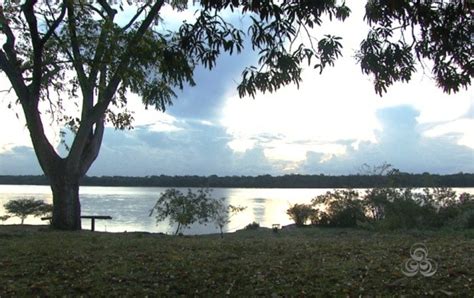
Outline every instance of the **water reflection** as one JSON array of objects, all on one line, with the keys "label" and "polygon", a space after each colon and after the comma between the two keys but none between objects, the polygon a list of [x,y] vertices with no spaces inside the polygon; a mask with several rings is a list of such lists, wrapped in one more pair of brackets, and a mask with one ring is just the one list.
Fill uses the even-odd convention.
[{"label": "water reflection", "polygon": [[253,207],[252,208],[254,220],[255,222],[260,223],[265,221],[265,205],[266,199],[262,198],[256,198],[252,199],[253,203]]},{"label": "water reflection", "polygon": [[[173,234],[177,228],[169,225],[168,221],[164,221],[157,224],[154,216],[150,217],[149,212],[160,195],[167,188],[151,187],[81,187],[80,192],[82,211],[83,215],[110,215],[113,220],[96,220],[96,230],[112,232],[134,231],[159,232]],[[230,222],[223,230],[227,232],[243,228],[254,220],[264,227],[270,227],[274,224],[286,225],[292,223],[285,212],[292,203],[308,203],[316,196],[324,193],[330,189],[251,189],[217,188],[211,193],[214,198],[226,197],[226,203],[230,205],[248,207],[243,211],[230,218]],[[52,198],[49,186],[30,186],[0,185],[0,216],[5,214],[3,204],[12,199],[26,198],[30,197],[52,203]],[[212,223],[205,225],[195,224],[183,232],[186,234],[195,234],[218,233],[218,228]],[[46,224],[38,218],[29,217],[25,220],[25,224]],[[20,218],[10,218],[3,224],[20,224]],[[474,188],[453,189],[458,193],[465,192],[474,193]],[[90,229],[90,220],[83,219],[83,229]],[[181,188],[180,191],[187,192],[186,188]]]}]

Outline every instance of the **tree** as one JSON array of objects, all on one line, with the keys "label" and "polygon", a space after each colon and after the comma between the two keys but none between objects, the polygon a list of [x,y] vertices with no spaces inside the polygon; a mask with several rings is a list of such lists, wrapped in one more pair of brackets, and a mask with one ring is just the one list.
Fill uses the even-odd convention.
[{"label": "tree", "polygon": [[230,218],[234,215],[246,209],[246,207],[229,205],[224,202],[225,198],[221,198],[221,199],[213,201],[213,208],[212,212],[213,212],[212,218],[216,227],[218,227],[220,231],[221,238],[223,238],[223,230],[224,226],[230,222]]},{"label": "tree", "polygon": [[[194,84],[193,71],[197,64],[212,70],[221,52],[233,53],[241,51],[244,45],[245,30],[237,29],[219,13],[232,11],[248,17],[248,39],[259,57],[258,65],[245,68],[238,90],[240,96],[255,96],[258,91],[272,92],[283,86],[300,82],[303,62],[321,71],[327,66],[332,66],[341,53],[342,45],[339,36],[325,35],[317,40],[311,35],[313,28],[320,25],[325,14],[331,19],[345,20],[351,11],[345,4],[333,0],[273,1],[204,0],[194,1],[191,9],[187,0],[159,0],[155,1],[135,0],[60,1],[44,0],[6,0],[0,6],[0,34],[3,44],[0,54],[0,69],[7,77],[23,111],[34,149],[40,165],[50,182],[54,205],[52,223],[54,228],[74,230],[81,228],[79,190],[79,179],[84,176],[98,155],[104,132],[105,121],[120,129],[130,128],[133,118],[126,108],[128,91],[140,95],[145,106],[151,106],[163,111],[172,103],[176,90]],[[414,70],[415,57],[434,61],[434,71],[439,85],[447,92],[456,92],[460,87],[469,85],[472,72],[470,41],[466,40],[471,25],[464,10],[458,4],[448,4],[444,7],[431,7],[435,1],[369,1],[367,6],[367,20],[375,26],[363,43],[358,58],[363,71],[375,75],[375,90],[381,94],[395,81],[408,81]],[[66,157],[60,156],[44,132],[44,119],[47,111],[59,123],[75,132]],[[162,20],[162,10],[166,5],[175,10],[195,9],[197,14],[193,23],[185,22],[175,31],[162,31],[158,25]],[[395,30],[405,31],[420,28],[421,38],[415,38],[412,44],[401,42],[393,43],[389,40]],[[71,114],[65,107],[76,104],[79,108]],[[129,19],[119,13],[126,9],[133,14]]]},{"label": "tree", "polygon": [[150,217],[156,212],[156,217],[157,223],[166,219],[169,219],[171,225],[177,223],[176,235],[195,222],[206,223],[210,221],[215,213],[214,210],[215,205],[212,198],[210,196],[210,190],[206,189],[199,189],[196,193],[189,189],[187,195],[175,189],[168,189],[160,196],[155,205],[150,211]]},{"label": "tree", "polygon": [[7,212],[15,216],[20,217],[21,221],[21,224],[23,224],[26,217],[30,215],[37,216],[41,216],[50,213],[52,210],[52,205],[48,204],[41,200],[36,200],[31,198],[29,199],[24,199],[12,200],[4,204],[4,209],[5,208]]}]

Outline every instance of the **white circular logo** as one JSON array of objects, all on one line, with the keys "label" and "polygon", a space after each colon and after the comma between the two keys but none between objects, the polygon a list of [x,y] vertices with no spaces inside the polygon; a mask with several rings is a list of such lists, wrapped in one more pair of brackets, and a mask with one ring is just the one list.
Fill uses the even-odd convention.
[{"label": "white circular logo", "polygon": [[410,252],[410,258],[406,260],[403,264],[402,268],[402,272],[405,276],[412,277],[419,273],[424,276],[427,277],[433,276],[436,272],[438,266],[436,262],[428,257],[428,250],[426,246],[422,243],[416,243],[411,246]]}]

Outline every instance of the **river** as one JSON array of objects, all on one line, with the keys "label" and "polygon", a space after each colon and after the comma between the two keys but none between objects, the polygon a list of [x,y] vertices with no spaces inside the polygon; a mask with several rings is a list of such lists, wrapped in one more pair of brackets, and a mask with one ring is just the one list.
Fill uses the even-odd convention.
[{"label": "river", "polygon": [[[96,220],[96,230],[111,232],[137,231],[152,232],[173,233],[175,228],[166,221],[157,223],[154,217],[149,217],[149,212],[158,198],[167,188],[155,187],[104,187],[82,186],[80,190],[81,206],[83,215],[110,215],[113,220]],[[274,224],[286,225],[292,223],[286,213],[290,205],[297,203],[310,203],[313,198],[332,189],[291,189],[237,188],[214,188],[211,195],[216,198],[225,197],[228,204],[243,206],[245,210],[232,217],[229,224],[224,228],[227,233],[243,228],[248,224],[254,221],[265,227],[270,227]],[[21,185],[0,185],[0,216],[5,214],[4,204],[12,199],[29,198],[41,199],[49,203],[53,202],[49,186]],[[183,234],[202,234],[217,233],[218,229],[212,224],[204,225],[195,224],[188,229]],[[25,220],[25,224],[45,224],[40,218],[29,217]],[[458,194],[466,192],[474,194],[474,188],[453,188]],[[10,218],[2,224],[20,224],[20,218]],[[90,221],[83,218],[82,225],[84,229],[90,228]],[[186,193],[187,188],[177,188]],[[365,190],[359,190],[360,195]]]}]

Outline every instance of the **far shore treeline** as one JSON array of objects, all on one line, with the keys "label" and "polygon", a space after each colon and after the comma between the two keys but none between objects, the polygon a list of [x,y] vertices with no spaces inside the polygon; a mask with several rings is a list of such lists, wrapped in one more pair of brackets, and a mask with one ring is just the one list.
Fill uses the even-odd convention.
[{"label": "far shore treeline", "polygon": [[[446,175],[431,174],[427,173],[419,174],[412,174],[400,172],[395,175],[347,175],[343,176],[317,175],[301,175],[295,174],[279,176],[264,175],[256,176],[228,176],[220,177],[215,175],[207,176],[169,176],[165,175],[155,176],[136,177],[118,176],[84,177],[81,181],[81,186],[139,186],[146,187],[150,186],[159,187],[206,187],[213,188],[217,187],[240,188],[362,188],[385,187],[474,187],[474,173],[462,173]],[[0,175],[0,184],[39,185],[49,185],[48,178],[42,175],[26,175],[20,176]]]}]

